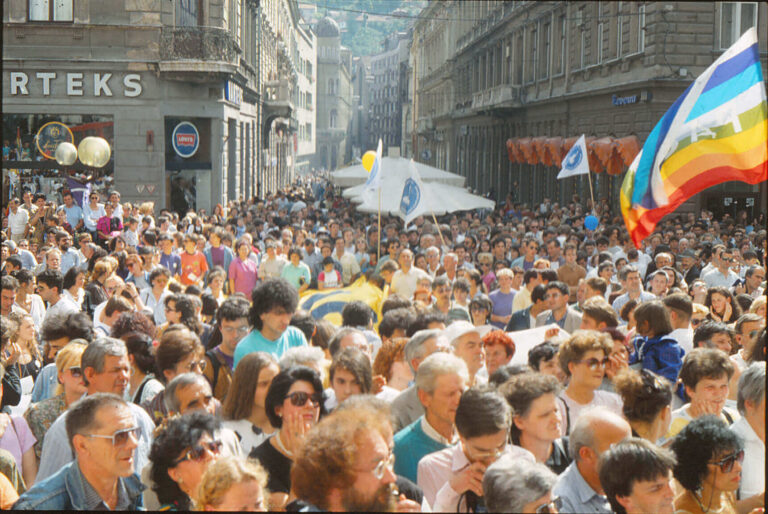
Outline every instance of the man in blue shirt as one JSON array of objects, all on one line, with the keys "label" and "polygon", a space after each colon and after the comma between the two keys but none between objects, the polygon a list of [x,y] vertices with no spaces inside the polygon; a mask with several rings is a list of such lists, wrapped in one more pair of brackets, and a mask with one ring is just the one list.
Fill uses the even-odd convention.
[{"label": "man in blue shirt", "polygon": [[297,308],[299,299],[297,291],[287,280],[280,278],[273,278],[260,283],[253,289],[249,320],[253,330],[239,342],[234,354],[234,367],[236,368],[240,359],[251,352],[260,351],[272,354],[278,360],[291,347],[307,345],[306,337],[299,329],[290,325],[290,321]]},{"label": "man in blue shirt", "polygon": [[75,202],[71,191],[65,190],[62,197],[64,204],[60,209],[64,210],[66,214],[67,222],[72,227],[73,231],[77,231],[81,229],[84,223],[84,216],[82,208]]},{"label": "man in blue shirt", "polygon": [[603,491],[598,472],[598,462],[601,455],[613,445],[631,436],[631,427],[622,417],[604,408],[596,407],[584,412],[577,418],[570,433],[569,442],[570,451],[573,461],[560,476],[552,494],[562,499],[561,513],[611,513],[612,509]]},{"label": "man in blue shirt", "polygon": [[162,251],[160,259],[160,264],[169,270],[173,278],[178,279],[181,274],[181,259],[179,255],[173,252],[173,243],[169,234],[160,234],[158,238],[158,245]]}]

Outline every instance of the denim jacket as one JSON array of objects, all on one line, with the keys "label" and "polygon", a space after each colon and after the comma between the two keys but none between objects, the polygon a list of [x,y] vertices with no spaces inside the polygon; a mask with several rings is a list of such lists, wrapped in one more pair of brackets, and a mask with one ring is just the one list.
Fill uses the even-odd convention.
[{"label": "denim jacket", "polygon": [[[58,472],[41,482],[36,484],[22,495],[12,508],[16,510],[86,510],[86,495],[84,485],[85,479],[80,470],[76,460],[67,464]],[[126,478],[119,478],[122,482],[124,489],[130,499],[129,510],[143,510],[142,492],[144,487],[136,473]]]}]

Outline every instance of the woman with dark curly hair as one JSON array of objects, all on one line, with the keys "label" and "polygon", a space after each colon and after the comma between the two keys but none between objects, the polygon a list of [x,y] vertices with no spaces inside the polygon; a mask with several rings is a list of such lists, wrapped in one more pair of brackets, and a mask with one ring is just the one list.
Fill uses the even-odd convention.
[{"label": "woman with dark curly hair", "polygon": [[157,394],[164,389],[163,384],[155,378],[155,356],[152,338],[141,332],[131,332],[122,335],[121,339],[125,342],[131,367],[130,385],[129,390],[133,403],[138,404],[151,400]]},{"label": "woman with dark curly hair", "polygon": [[278,429],[274,435],[252,450],[249,457],[258,460],[267,472],[269,476],[267,487],[270,492],[270,508],[278,511],[285,507],[291,487],[290,470],[296,454],[310,429],[317,423],[321,415],[325,413],[323,403],[323,387],[320,375],[314,370],[305,366],[294,366],[281,371],[272,381],[265,400],[265,409],[271,425]]},{"label": "woman with dark curly hair", "polygon": [[705,306],[710,310],[707,319],[722,322],[727,324],[735,322],[742,314],[741,308],[731,291],[724,287],[710,287],[707,291],[707,295],[705,301]]},{"label": "woman with dark curly hair", "polygon": [[162,506],[160,510],[192,510],[193,500],[197,495],[200,479],[209,465],[219,457],[222,446],[221,440],[216,439],[215,435],[220,426],[219,420],[207,413],[196,412],[182,417],[171,419],[164,428],[160,428],[152,445],[149,457],[151,465],[150,476],[153,490]]},{"label": "woman with dark curly hair", "polygon": [[638,371],[629,368],[625,368],[615,376],[613,381],[615,390],[621,397],[623,401],[623,413],[632,428],[633,437],[640,437],[656,444],[667,432],[671,423],[672,415],[671,404],[673,392],[670,382],[649,370],[645,369]]},{"label": "woman with dark curly hair", "polygon": [[739,486],[744,454],[742,439],[720,419],[710,414],[698,418],[689,423],[673,440],[671,447],[677,459],[673,475],[685,490],[675,499],[675,508],[677,512],[688,512],[692,514],[747,512],[762,505],[758,501],[763,494],[737,502],[735,493]]}]

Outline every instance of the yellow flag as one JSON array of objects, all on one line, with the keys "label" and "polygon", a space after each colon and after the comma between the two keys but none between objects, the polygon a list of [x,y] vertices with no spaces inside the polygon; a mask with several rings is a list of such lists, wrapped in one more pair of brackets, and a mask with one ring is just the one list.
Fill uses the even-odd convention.
[{"label": "yellow flag", "polygon": [[371,307],[374,312],[374,325],[377,326],[381,319],[381,305],[385,297],[384,292],[376,286],[366,281],[365,277],[361,277],[355,282],[344,288],[329,290],[306,290],[300,297],[299,308],[310,312],[315,319],[325,319],[337,326],[341,326],[342,322],[341,312],[346,304],[355,301],[362,301]]}]

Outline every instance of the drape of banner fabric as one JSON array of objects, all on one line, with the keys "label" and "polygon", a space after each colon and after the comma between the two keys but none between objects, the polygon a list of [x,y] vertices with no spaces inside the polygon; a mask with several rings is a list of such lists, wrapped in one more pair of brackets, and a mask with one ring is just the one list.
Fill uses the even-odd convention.
[{"label": "drape of banner fabric", "polygon": [[340,327],[342,322],[341,311],[346,304],[353,301],[362,301],[371,307],[374,312],[374,325],[377,326],[381,319],[381,305],[384,299],[384,292],[376,286],[366,281],[365,277],[361,277],[345,288],[330,290],[307,290],[300,296],[299,308],[308,311],[316,319],[324,319]]}]

